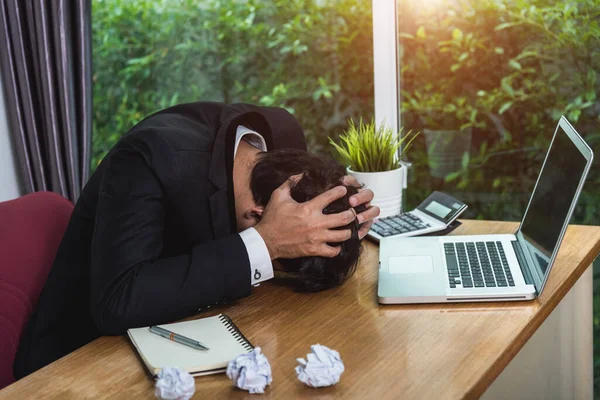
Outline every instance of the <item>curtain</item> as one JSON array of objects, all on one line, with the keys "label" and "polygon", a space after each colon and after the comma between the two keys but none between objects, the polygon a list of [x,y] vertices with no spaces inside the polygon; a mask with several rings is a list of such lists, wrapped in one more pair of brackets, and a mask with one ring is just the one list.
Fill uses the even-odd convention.
[{"label": "curtain", "polygon": [[19,170],[21,183],[25,192],[54,191],[75,202],[90,173],[91,136],[92,126],[91,5],[89,0],[0,0],[0,71],[4,88],[7,118]]}]

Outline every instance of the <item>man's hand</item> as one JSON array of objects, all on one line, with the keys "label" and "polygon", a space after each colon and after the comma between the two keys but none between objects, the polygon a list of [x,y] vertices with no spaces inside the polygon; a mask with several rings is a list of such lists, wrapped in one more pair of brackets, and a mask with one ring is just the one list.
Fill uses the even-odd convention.
[{"label": "man's hand", "polygon": [[341,250],[339,246],[335,247],[329,246],[328,242],[341,242],[351,238],[351,230],[333,230],[333,228],[347,225],[355,219],[355,212],[351,209],[340,213],[327,215],[322,212],[329,204],[345,195],[347,191],[344,186],[335,187],[304,203],[297,203],[290,195],[291,188],[302,176],[297,175],[292,177],[273,192],[258,224],[254,227],[264,240],[272,259],[283,258],[297,258],[305,256],[314,256],[335,257]]},{"label": "man's hand", "polygon": [[359,232],[359,238],[361,239],[365,237],[369,231],[373,223],[373,220],[379,216],[380,212],[379,208],[376,206],[371,206],[370,203],[374,197],[374,193],[369,189],[361,189],[361,186],[357,180],[352,176],[348,175],[344,177],[344,184],[354,186],[358,189],[358,193],[350,197],[350,205],[353,207],[363,204],[368,208],[357,216],[357,220],[361,225]]}]

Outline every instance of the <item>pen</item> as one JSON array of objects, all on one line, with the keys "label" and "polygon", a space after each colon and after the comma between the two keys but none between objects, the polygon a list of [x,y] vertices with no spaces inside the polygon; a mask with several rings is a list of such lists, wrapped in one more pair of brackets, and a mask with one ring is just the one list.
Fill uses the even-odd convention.
[{"label": "pen", "polygon": [[165,338],[198,350],[202,350],[205,351],[210,349],[204,345],[200,342],[178,334],[157,326],[152,326],[149,328],[150,332]]}]

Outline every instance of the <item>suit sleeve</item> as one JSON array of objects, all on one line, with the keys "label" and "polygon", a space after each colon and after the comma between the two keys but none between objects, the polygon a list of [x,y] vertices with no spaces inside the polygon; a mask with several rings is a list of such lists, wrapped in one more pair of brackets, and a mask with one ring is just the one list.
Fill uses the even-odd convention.
[{"label": "suit sleeve", "polygon": [[91,312],[96,324],[103,334],[123,334],[129,328],[168,322],[194,314],[201,307],[218,303],[225,299],[250,295],[250,265],[246,249],[240,236],[236,234],[200,244],[190,249],[188,253],[170,257],[161,257],[164,219],[164,205],[166,201],[160,182],[142,155],[132,150],[118,150],[110,156],[100,192],[91,252]]}]

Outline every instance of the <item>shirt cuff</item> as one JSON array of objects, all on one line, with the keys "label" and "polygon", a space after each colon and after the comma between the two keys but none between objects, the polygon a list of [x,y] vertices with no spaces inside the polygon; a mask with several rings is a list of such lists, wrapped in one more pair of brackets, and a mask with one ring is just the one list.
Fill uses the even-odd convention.
[{"label": "shirt cuff", "polygon": [[251,269],[251,284],[255,285],[259,283],[274,278],[274,271],[269,252],[264,241],[258,232],[253,228],[249,228],[239,233],[239,234],[247,250]]}]

